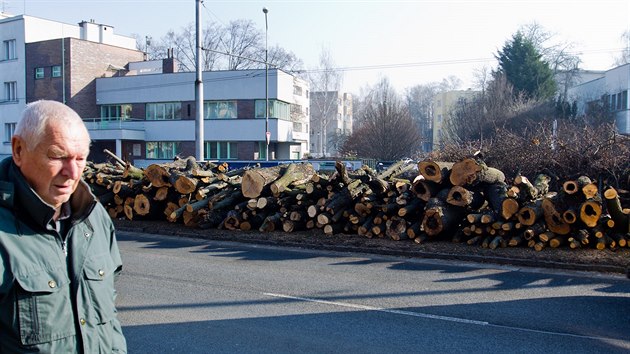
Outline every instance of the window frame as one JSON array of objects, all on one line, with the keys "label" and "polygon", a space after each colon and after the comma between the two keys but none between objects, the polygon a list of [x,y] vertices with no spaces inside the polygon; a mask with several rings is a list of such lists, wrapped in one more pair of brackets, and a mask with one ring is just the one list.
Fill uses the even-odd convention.
[{"label": "window frame", "polygon": [[213,100],[211,101],[204,101],[204,119],[238,119],[238,102],[235,100]]},{"label": "window frame", "polygon": [[11,141],[12,136],[14,135],[17,124],[18,123],[12,122],[14,123],[5,123],[4,126],[4,143],[10,143]]},{"label": "window frame", "polygon": [[[159,121],[162,120],[182,120],[181,109],[181,102],[172,101],[170,102],[158,102],[146,103],[145,108],[145,120]],[[170,114],[167,116],[167,112]]]},{"label": "window frame", "polygon": [[221,160],[238,160],[238,142],[220,141],[205,141],[204,144],[205,155],[208,159]]},{"label": "window frame", "polygon": [[17,96],[17,82],[15,81],[10,81],[8,82],[4,82],[4,101],[7,102],[16,102],[18,101]]},{"label": "window frame", "polygon": [[55,78],[63,76],[62,75],[62,69],[61,65],[56,65],[51,67],[51,77]]},{"label": "window frame", "polygon": [[15,39],[12,39],[8,40],[4,40],[3,43],[3,55],[2,60],[4,61],[13,60],[17,59],[17,55],[16,48],[17,48]]},{"label": "window frame", "polygon": [[45,68],[43,67],[36,67],[35,70],[34,74],[34,78],[37,80],[45,78]]},{"label": "window frame", "polygon": [[[146,159],[155,160],[161,160],[172,159],[181,152],[181,142],[177,141],[147,141],[145,144],[145,153]],[[163,153],[170,152],[170,154],[166,155]],[[155,154],[158,156],[153,156]]]}]

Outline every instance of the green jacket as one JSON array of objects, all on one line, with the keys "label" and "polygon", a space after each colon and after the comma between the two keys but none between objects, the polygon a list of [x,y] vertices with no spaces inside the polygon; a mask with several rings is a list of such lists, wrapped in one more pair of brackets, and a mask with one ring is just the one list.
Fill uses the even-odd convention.
[{"label": "green jacket", "polygon": [[114,286],[115,275],[123,268],[112,222],[102,205],[98,203],[86,183],[82,181],[70,200],[72,214],[67,223],[67,243],[51,222],[54,210],[50,205],[43,202],[29,186],[10,157],[0,162],[0,353],[118,353],[126,353],[126,342],[119,323],[115,306],[116,292]]}]

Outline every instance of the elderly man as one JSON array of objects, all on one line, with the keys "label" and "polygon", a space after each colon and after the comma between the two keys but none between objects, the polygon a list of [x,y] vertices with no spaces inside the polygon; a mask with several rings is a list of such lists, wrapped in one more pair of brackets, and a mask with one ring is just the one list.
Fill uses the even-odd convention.
[{"label": "elderly man", "polygon": [[81,178],[89,151],[90,137],[82,120],[72,109],[56,101],[38,101],[27,105],[12,139],[12,157],[0,162],[0,353],[126,353],[126,344],[116,312],[115,301],[114,276],[123,268],[112,223],[105,210],[97,201],[87,185]]}]

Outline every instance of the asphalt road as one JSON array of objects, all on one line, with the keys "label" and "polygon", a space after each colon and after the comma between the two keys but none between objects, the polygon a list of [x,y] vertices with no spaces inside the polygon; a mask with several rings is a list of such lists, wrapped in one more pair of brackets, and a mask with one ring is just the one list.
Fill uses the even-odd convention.
[{"label": "asphalt road", "polygon": [[630,349],[630,281],[620,275],[577,272],[564,272],[394,257],[303,250],[119,232],[118,237],[124,264],[123,273],[117,281],[119,314],[131,353],[472,353],[628,353]]}]

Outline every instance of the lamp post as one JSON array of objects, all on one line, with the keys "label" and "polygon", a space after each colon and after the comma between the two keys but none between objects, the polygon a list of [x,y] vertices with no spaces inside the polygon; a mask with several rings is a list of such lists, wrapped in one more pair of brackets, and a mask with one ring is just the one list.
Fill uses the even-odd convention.
[{"label": "lamp post", "polygon": [[262,10],[265,16],[265,125],[266,157],[266,161],[269,161],[269,146],[270,140],[269,121],[269,117],[268,86],[268,33],[268,23],[267,19],[268,9],[264,6]]}]

